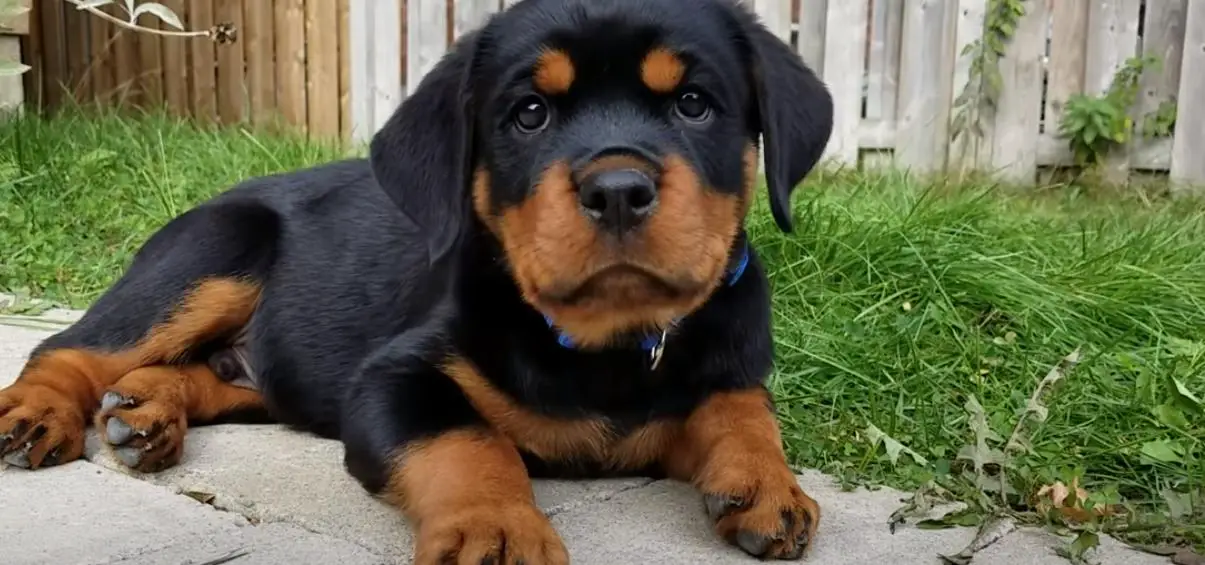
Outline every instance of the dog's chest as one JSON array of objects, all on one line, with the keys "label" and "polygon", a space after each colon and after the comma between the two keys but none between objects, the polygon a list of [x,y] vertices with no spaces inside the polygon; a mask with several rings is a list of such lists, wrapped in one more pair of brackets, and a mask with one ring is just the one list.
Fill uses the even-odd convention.
[{"label": "dog's chest", "polygon": [[514,442],[518,448],[548,463],[568,462],[593,464],[607,470],[619,471],[642,468],[657,463],[670,446],[676,443],[682,432],[682,423],[674,419],[660,420],[622,427],[602,417],[563,418],[540,413],[519,404],[484,378],[471,364],[462,359],[445,365],[444,372],[459,386],[475,409],[496,430]]}]

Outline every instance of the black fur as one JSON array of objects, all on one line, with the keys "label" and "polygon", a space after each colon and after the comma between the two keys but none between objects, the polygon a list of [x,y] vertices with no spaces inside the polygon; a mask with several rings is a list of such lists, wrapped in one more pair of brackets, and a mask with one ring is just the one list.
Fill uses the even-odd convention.
[{"label": "black fur", "polygon": [[[528,410],[549,415],[605,418],[627,430],[659,417],[683,417],[711,393],[759,385],[772,367],[768,278],[753,251],[746,273],[732,286],[722,286],[671,333],[660,367],[651,371],[646,351],[623,347],[594,351],[562,347],[543,316],[522,299],[498,243],[472,210],[472,171],[483,167],[493,179],[490,207],[497,210],[526,200],[542,167],[555,158],[578,159],[617,145],[672,150],[686,157],[712,190],[737,196],[744,184],[743,149],[764,134],[770,196],[778,226],[790,230],[789,193],[818,160],[831,132],[831,99],[821,83],[784,44],[770,35],[743,9],[722,0],[527,0],[459,41],[372,141],[370,160],[350,160],[247,181],[169,223],[145,245],[123,277],[73,327],[47,340],[40,348],[127,346],[163,318],[192,282],[206,275],[246,276],[263,283],[262,303],[246,329],[246,348],[273,417],[284,423],[344,442],[348,470],[373,492],[384,487],[392,456],[407,443],[460,427],[485,424],[460,390],[438,367],[451,354],[471,359],[492,383]],[[713,97],[719,114],[705,129],[680,126],[662,112],[669,102],[631,88],[638,75],[624,76],[655,42],[670,43],[697,69],[691,78]],[[579,64],[579,87],[551,103],[556,120],[540,143],[514,133],[508,122],[542,44],[565,48]],[[589,464],[527,459],[534,473],[592,473]],[[196,344],[199,352],[222,344]]]}]

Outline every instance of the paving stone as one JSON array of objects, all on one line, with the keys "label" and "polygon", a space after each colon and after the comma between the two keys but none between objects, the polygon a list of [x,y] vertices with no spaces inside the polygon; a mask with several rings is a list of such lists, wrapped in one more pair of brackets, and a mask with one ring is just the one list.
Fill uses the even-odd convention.
[{"label": "paving stone", "polygon": [[[188,433],[183,459],[177,467],[155,474],[142,474],[126,469],[106,451],[99,449],[99,442],[94,435],[89,442],[88,457],[97,464],[181,491],[190,491],[213,494],[213,506],[236,512],[258,522],[290,522],[311,530],[349,541],[378,553],[401,559],[411,558],[413,541],[409,527],[394,508],[370,496],[342,467],[342,444],[272,425],[224,425],[193,428]],[[563,512],[602,500],[617,492],[647,484],[647,479],[596,481],[537,481],[535,487],[537,502],[548,513]]]},{"label": "paving stone", "polygon": [[393,560],[372,553],[349,542],[310,532],[298,527],[284,524],[268,524],[260,526],[243,528],[232,534],[208,536],[106,564],[111,565],[194,565],[213,563],[226,558],[231,565],[390,565]]},{"label": "paving stone", "polygon": [[31,351],[37,344],[51,333],[44,330],[37,330],[8,325],[0,324],[0,389],[14,382],[21,369],[27,360]]},{"label": "paving stone", "polygon": [[[748,565],[757,561],[713,535],[699,495],[689,486],[674,481],[659,481],[640,489],[620,493],[609,500],[553,516],[553,523],[564,538],[575,565],[611,565],[621,563],[654,563],[665,565]],[[832,479],[814,471],[797,477],[801,486],[822,505],[821,529],[804,563],[831,565],[857,565],[887,563],[894,565],[939,565],[938,553],[957,554],[974,536],[974,529],[922,530],[904,525],[891,534],[887,527],[888,518],[899,506],[906,494],[892,490],[842,492]],[[974,557],[974,565],[998,565],[1035,564],[1066,565],[1067,561],[1050,561],[1056,538],[1043,532],[1016,532]],[[1129,550],[1109,539],[1100,565],[1166,565],[1168,560]]]},{"label": "paving stone", "polygon": [[66,465],[34,471],[10,468],[0,469],[0,559],[6,565],[92,565],[203,537],[222,537],[234,535],[247,525],[247,521],[238,515],[219,511],[192,499],[174,494],[171,490],[116,473],[85,461],[79,461]]},{"label": "paving stone", "polygon": [[[0,468],[0,562],[6,565],[198,564],[242,551],[246,553],[230,565],[408,563],[412,550],[411,532],[395,510],[367,495],[343,469],[341,445],[275,426],[213,426],[190,430],[182,464],[161,474],[143,475],[128,471],[99,449],[95,432],[89,435],[88,460],[34,472]],[[537,481],[537,498],[567,543],[574,565],[659,564],[749,564],[757,562],[713,536],[697,493],[685,485],[670,481],[613,480],[609,481]],[[799,477],[800,483],[822,506],[824,514],[818,539],[804,563],[845,564],[938,565],[937,553],[956,553],[974,536],[972,529],[921,530],[906,525],[890,535],[885,524],[905,494],[892,490],[841,492],[831,478],[809,471]],[[1062,540],[1042,531],[1026,530],[1013,533],[975,556],[974,565],[1065,564],[1052,550]],[[0,324],[0,388],[13,381],[32,348],[52,331],[34,330]],[[1105,537],[1092,557],[1102,565],[1167,565],[1171,560],[1131,550]],[[177,493],[185,491],[213,493],[213,507]],[[55,317],[73,319],[69,311]]]}]

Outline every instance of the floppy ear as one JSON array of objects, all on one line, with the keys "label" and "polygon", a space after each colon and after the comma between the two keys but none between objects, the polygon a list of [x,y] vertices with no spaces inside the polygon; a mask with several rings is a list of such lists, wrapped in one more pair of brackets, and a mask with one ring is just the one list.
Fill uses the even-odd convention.
[{"label": "floppy ear", "polygon": [[415,91],[405,100],[371,141],[369,158],[376,181],[406,217],[426,234],[430,264],[446,256],[455,246],[467,221],[472,166],[475,112],[470,88],[480,33],[476,32],[463,36],[434,68],[426,74]]},{"label": "floppy ear", "polygon": [[792,230],[790,194],[821,158],[833,129],[833,101],[826,86],[792,49],[789,45],[772,34],[747,9],[740,9],[740,15],[751,58],[751,76],[757,103],[757,119],[763,138],[767,181],[772,213],[778,226],[786,233]]}]

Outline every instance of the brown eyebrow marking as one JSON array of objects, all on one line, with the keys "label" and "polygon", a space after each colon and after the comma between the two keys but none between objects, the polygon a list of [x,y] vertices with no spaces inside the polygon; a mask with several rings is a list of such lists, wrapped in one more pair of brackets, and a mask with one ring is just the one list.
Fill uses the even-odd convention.
[{"label": "brown eyebrow marking", "polygon": [[665,47],[655,47],[646,54],[641,64],[641,78],[645,85],[655,92],[664,94],[672,92],[678,88],[685,74],[686,66],[680,57]]},{"label": "brown eyebrow marking", "polygon": [[575,76],[575,69],[572,59],[565,51],[558,49],[545,49],[535,64],[533,80],[536,88],[545,94],[554,95],[568,92],[573,83]]}]

